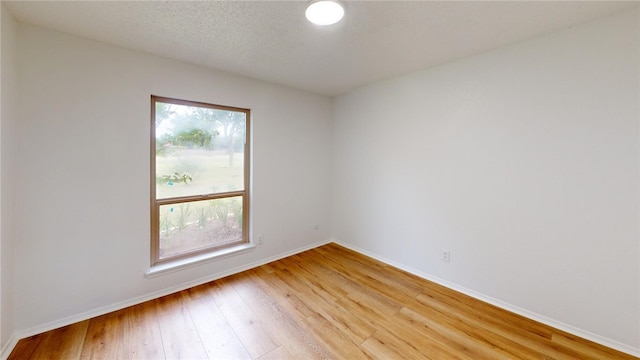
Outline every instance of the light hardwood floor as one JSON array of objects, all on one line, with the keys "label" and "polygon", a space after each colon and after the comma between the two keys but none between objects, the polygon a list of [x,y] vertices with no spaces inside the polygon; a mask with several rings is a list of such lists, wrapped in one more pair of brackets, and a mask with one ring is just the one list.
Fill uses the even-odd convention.
[{"label": "light hardwood floor", "polygon": [[244,272],[158,299],[21,340],[8,359],[347,359],[637,359],[508,312],[435,284],[334,244],[330,244]]}]

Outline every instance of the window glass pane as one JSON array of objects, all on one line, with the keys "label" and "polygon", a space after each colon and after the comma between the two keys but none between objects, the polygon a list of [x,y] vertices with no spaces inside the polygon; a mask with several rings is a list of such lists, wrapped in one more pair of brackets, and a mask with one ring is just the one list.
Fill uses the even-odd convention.
[{"label": "window glass pane", "polygon": [[244,190],[244,146],[246,130],[246,114],[242,112],[156,102],[155,134],[156,140],[156,198],[159,199]]},{"label": "window glass pane", "polygon": [[243,241],[242,229],[243,217],[243,196],[237,196],[221,199],[207,200],[165,205],[159,206],[160,222],[160,232],[159,251],[160,259],[171,257],[215,246],[216,247],[222,246],[232,243]]}]

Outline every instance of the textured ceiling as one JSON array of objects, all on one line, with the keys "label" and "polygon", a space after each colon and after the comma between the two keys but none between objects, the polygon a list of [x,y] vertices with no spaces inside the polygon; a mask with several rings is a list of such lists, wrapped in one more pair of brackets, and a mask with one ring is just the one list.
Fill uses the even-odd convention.
[{"label": "textured ceiling", "polygon": [[365,84],[482,52],[600,17],[635,8],[638,2],[528,1],[500,2],[464,1],[345,1],[346,15],[342,22],[326,28],[309,24],[304,17],[307,1],[12,1],[2,1],[17,20],[104,42],[201,65],[270,82],[331,96],[338,95]]}]

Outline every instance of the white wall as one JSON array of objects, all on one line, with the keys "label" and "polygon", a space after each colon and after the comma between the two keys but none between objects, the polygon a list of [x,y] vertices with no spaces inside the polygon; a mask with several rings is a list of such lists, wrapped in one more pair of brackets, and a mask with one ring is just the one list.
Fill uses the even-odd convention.
[{"label": "white wall", "polygon": [[[445,281],[515,309],[520,309],[614,346],[640,354],[639,117],[639,27],[637,11],[600,20],[445,65],[367,86],[334,99],[334,236],[343,243],[421,274]],[[451,250],[451,263],[440,261],[442,249]]]},{"label": "white wall", "polygon": [[[331,99],[91,41],[20,23],[18,30],[19,89],[15,186],[16,190],[16,304],[15,331],[24,333],[75,316],[165,291],[198,279],[206,278],[325,241],[329,238],[331,113]],[[149,268],[149,166],[150,94],[249,108],[253,111],[253,233],[264,234],[264,244],[251,252],[151,279],[142,277]]]},{"label": "white wall", "polygon": [[16,120],[16,75],[15,57],[16,53],[16,24],[8,11],[0,3],[1,30],[0,71],[0,154],[0,287],[0,352],[7,346],[13,333],[14,289],[13,285],[14,275],[13,267],[14,261],[13,253],[14,247],[13,216],[13,172],[14,124]]}]

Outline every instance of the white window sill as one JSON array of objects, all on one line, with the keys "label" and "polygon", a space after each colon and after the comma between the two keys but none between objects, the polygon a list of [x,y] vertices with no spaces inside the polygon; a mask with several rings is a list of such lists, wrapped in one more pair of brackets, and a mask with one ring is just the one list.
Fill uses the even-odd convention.
[{"label": "white window sill", "polygon": [[248,252],[254,250],[256,246],[253,244],[249,243],[223,249],[210,253],[198,255],[191,257],[160,264],[151,267],[145,274],[145,278],[149,279],[178,271],[216,260]]}]

